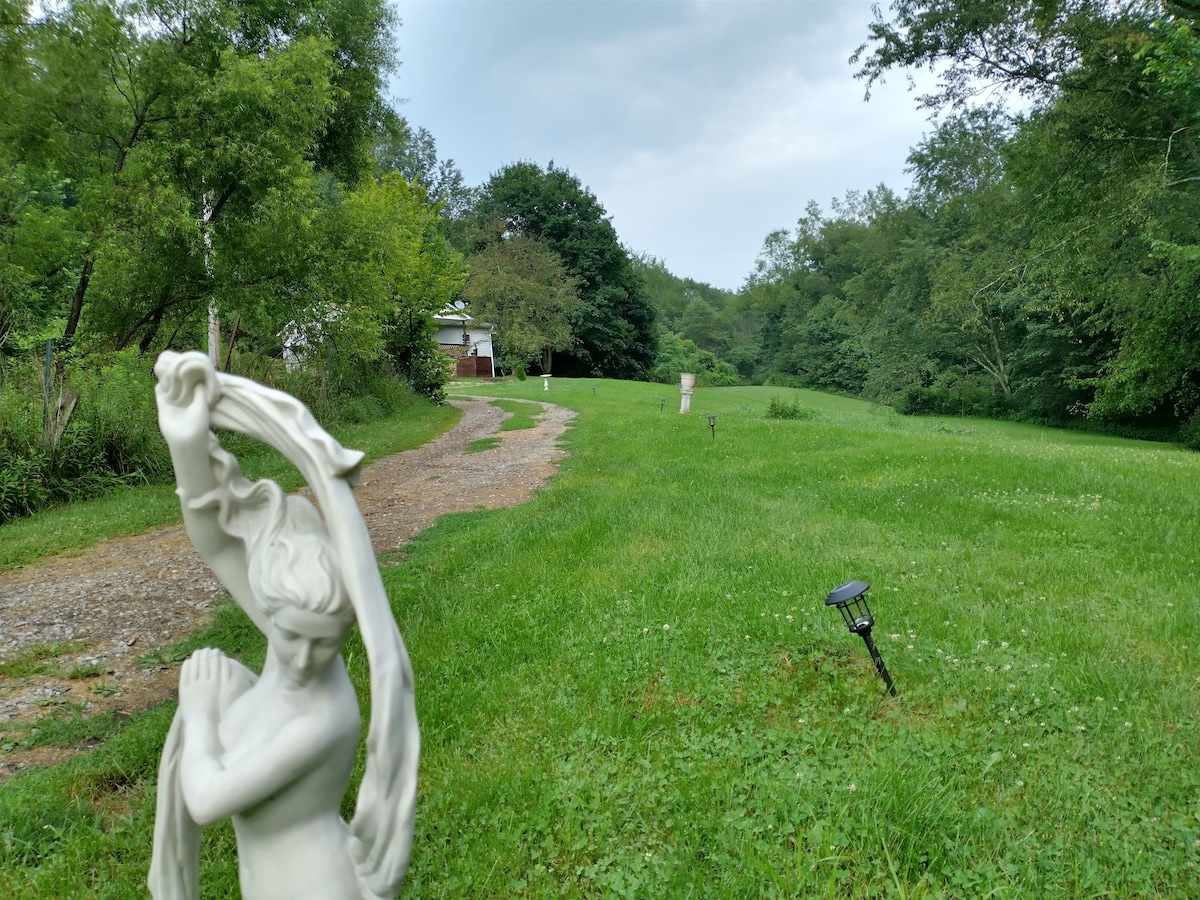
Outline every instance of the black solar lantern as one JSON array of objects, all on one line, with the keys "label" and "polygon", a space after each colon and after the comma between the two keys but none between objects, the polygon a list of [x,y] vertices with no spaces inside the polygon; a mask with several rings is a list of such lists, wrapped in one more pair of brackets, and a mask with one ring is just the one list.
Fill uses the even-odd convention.
[{"label": "black solar lantern", "polygon": [[716,414],[709,414],[707,416],[712,434],[713,439],[715,440],[715,424]]},{"label": "black solar lantern", "polygon": [[874,619],[865,597],[870,586],[865,582],[856,580],[847,582],[833,589],[826,598],[826,606],[836,606],[841,613],[848,630],[862,637],[881,677],[885,683],[891,695],[896,697],[896,690],[882,658],[871,636]]}]

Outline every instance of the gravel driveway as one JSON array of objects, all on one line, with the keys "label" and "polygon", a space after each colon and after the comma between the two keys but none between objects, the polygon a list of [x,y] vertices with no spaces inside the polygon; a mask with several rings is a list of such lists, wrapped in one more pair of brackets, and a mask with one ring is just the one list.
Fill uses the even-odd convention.
[{"label": "gravel driveway", "polygon": [[[202,626],[223,589],[193,549],[180,524],[162,530],[103,543],[77,556],[59,558],[0,574],[0,663],[28,653],[32,648],[61,643],[58,653],[46,660],[52,674],[0,678],[0,747],[5,743],[4,730],[51,710],[131,713],[175,696],[178,669],[167,661],[153,662],[156,653]],[[355,492],[378,555],[399,547],[446,512],[513,506],[524,501],[554,473],[565,452],[556,444],[575,413],[545,402],[535,428],[500,433],[501,447],[481,453],[463,453],[469,443],[495,434],[506,413],[482,399],[468,398],[450,401],[465,412],[458,426],[423,446],[379,460],[366,469]],[[0,778],[25,765],[48,764],[74,752],[42,747],[18,749],[0,755]]]}]

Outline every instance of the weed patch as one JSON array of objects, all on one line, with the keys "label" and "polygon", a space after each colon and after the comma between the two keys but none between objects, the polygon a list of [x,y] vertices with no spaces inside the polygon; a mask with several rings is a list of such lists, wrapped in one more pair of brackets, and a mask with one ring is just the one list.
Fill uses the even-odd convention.
[{"label": "weed patch", "polygon": [[510,414],[501,424],[499,428],[500,432],[528,429],[536,426],[536,418],[542,413],[542,408],[538,405],[530,402],[509,400],[494,400],[491,404]]},{"label": "weed patch", "polygon": [[494,436],[485,437],[468,443],[464,450],[465,453],[471,454],[483,452],[494,449],[500,446],[501,442],[501,438]]}]

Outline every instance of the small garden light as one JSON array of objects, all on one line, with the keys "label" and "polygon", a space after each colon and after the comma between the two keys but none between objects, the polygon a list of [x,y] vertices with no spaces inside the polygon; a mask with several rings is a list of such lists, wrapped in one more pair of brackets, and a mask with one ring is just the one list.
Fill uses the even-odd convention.
[{"label": "small garden light", "polygon": [[826,599],[826,606],[836,606],[841,613],[848,629],[862,637],[881,677],[885,683],[891,695],[896,697],[896,690],[882,658],[870,634],[874,620],[865,598],[869,585],[862,581],[849,581],[833,589]]},{"label": "small garden light", "polygon": [[708,414],[707,416],[712,434],[713,439],[715,440],[715,424],[716,414]]},{"label": "small garden light", "polygon": [[667,398],[660,398],[660,414],[663,410],[665,405],[665,399]]}]

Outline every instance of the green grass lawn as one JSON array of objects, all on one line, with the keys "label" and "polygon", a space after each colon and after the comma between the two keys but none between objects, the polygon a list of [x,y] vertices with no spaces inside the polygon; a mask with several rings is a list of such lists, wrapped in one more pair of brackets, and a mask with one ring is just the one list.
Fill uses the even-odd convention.
[{"label": "green grass lawn", "polygon": [[[561,473],[530,502],[516,509],[451,515],[424,533],[384,576],[415,667],[423,740],[417,835],[405,897],[1200,897],[1200,852],[1195,571],[1200,532],[1200,457],[1171,447],[974,420],[910,419],[851,400],[776,388],[698,389],[689,416],[679,416],[677,388],[557,377],[547,393],[539,380],[470,386],[470,393],[562,403],[578,411]],[[68,764],[0,785],[0,896],[133,896],[142,889],[150,843],[153,774],[169,708],[123,723],[102,747]],[[900,694],[886,697],[862,644],[823,603],[829,589],[853,577],[870,582],[877,640]],[[231,832],[226,827],[205,838],[204,897],[228,897],[237,881]],[[262,642],[228,609],[206,640],[255,661]],[[770,397],[802,401],[816,412],[807,421],[765,418]],[[361,685],[361,651],[346,654]]]}]

